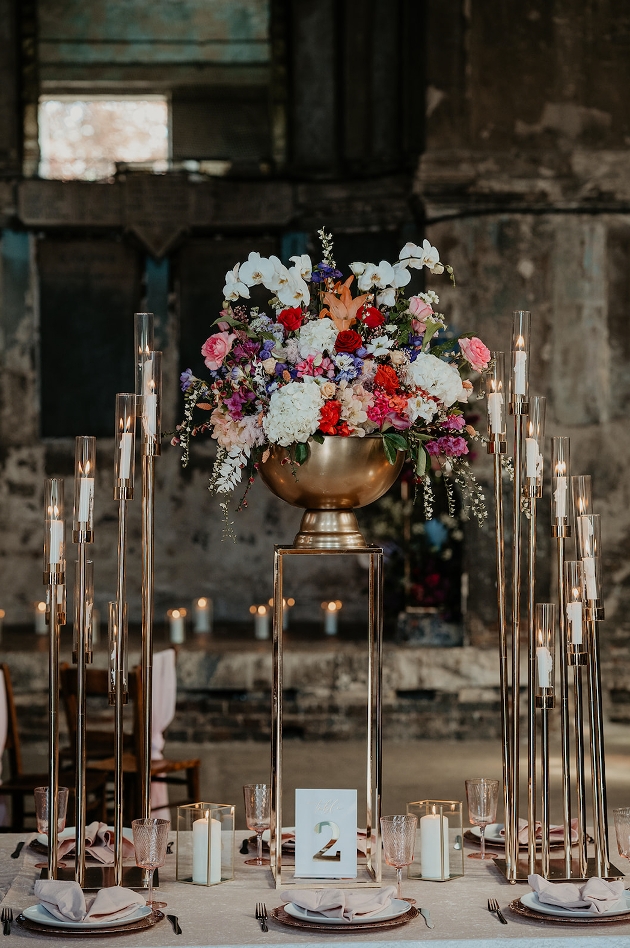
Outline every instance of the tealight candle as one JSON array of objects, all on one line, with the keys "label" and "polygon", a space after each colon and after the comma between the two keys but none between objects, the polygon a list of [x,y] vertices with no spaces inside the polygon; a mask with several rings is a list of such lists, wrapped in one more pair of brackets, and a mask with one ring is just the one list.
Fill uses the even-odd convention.
[{"label": "tealight candle", "polygon": [[35,604],[35,633],[38,635],[46,635],[48,632],[48,627],[46,617],[46,601],[41,601],[36,603]]},{"label": "tealight candle", "polygon": [[[450,873],[449,860],[449,829],[448,818],[437,813],[432,813],[424,816],[420,819],[420,834],[422,878],[433,879],[449,878]],[[441,841],[443,856],[443,872],[442,870]]]},{"label": "tealight candle", "polygon": [[[198,884],[208,885],[208,827],[209,811],[206,811],[205,817],[193,822],[193,863],[192,882]],[[220,820],[210,819],[210,884],[215,884],[221,882],[221,824]]]},{"label": "tealight candle", "polygon": [[193,602],[193,629],[195,633],[211,633],[213,620],[213,603],[212,599],[205,597],[200,597]]},{"label": "tealight candle", "polygon": [[334,601],[322,602],[322,609],[324,613],[324,633],[327,635],[336,635],[338,632],[338,614],[342,606],[342,602],[338,600]]},{"label": "tealight candle", "polygon": [[167,611],[167,617],[169,621],[169,639],[172,644],[183,644],[185,640],[185,620],[187,613],[186,609],[180,608]]}]

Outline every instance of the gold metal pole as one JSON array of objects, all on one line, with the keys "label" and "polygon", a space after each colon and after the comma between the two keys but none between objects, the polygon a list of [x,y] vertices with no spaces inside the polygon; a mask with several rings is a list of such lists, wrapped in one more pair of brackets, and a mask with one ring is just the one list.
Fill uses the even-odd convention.
[{"label": "gold metal pole", "polygon": [[549,749],[548,716],[547,706],[543,704],[541,711],[541,780],[542,788],[541,803],[542,857],[542,877],[548,880],[550,869],[549,834],[550,821],[549,816],[549,800],[550,796],[549,775]]},{"label": "gold metal pole", "polygon": [[581,878],[586,878],[588,867],[588,842],[586,804],[585,773],[583,711],[583,694],[582,669],[580,664],[576,664],[573,669],[574,677],[574,721],[576,752],[576,778],[578,821],[578,855]]},{"label": "gold metal pole", "polygon": [[506,865],[510,867],[512,858],[511,829],[511,801],[509,791],[510,767],[509,701],[508,660],[505,591],[504,528],[503,515],[503,502],[501,454],[495,451],[494,456],[495,527],[496,554],[497,594],[499,640],[501,711],[502,754],[503,775]]},{"label": "gold metal pole", "polygon": [[[510,758],[511,767],[509,792],[512,801],[510,839],[512,849],[508,877],[511,883],[516,883],[519,848],[518,831],[520,769],[520,593],[521,571],[521,478],[523,422],[523,414],[514,412],[514,473],[512,585],[512,709]],[[515,405],[514,409],[520,409],[522,405]]]},{"label": "gold metal pole", "polygon": [[535,711],[536,659],[535,620],[535,586],[537,509],[535,497],[529,496],[529,524],[528,593],[527,615],[528,623],[528,870],[530,874],[536,873],[536,835],[534,831],[536,824],[536,715]]},{"label": "gold metal pole", "polygon": [[123,723],[124,705],[127,700],[125,675],[126,639],[126,569],[127,502],[126,496],[121,496],[119,500],[118,565],[116,607],[116,624],[114,670],[115,730],[114,842],[114,873],[115,885],[119,886],[123,885],[123,811],[124,795],[123,780],[124,776],[123,765],[123,748],[124,736]]},{"label": "gold metal pole", "polygon": [[564,584],[565,540],[563,535],[558,535],[557,540],[559,631],[560,683],[561,739],[562,781],[564,844],[565,878],[572,878],[571,816],[570,749],[569,686],[568,675],[568,646]]},{"label": "gold metal pole", "polygon": [[378,722],[382,721],[382,624],[383,620],[382,597],[383,584],[382,565],[382,552],[370,552],[369,586],[369,611],[368,634],[369,643],[368,680],[368,738],[367,771],[366,830],[368,870],[375,881],[381,881],[381,853],[380,830],[382,774],[382,734]]},{"label": "gold metal pole", "polygon": [[[154,456],[144,453],[142,459],[142,605],[141,620],[142,642],[142,707],[143,711],[142,730],[142,780],[141,784],[142,802],[142,817],[146,819],[151,817],[151,760],[152,726],[152,668],[153,646],[153,601],[154,579],[154,501],[155,479]],[[145,442],[143,449],[147,447]]]},{"label": "gold metal pole", "polygon": [[608,873],[609,867],[607,806],[606,801],[604,747],[603,736],[603,715],[602,711],[599,649],[597,623],[595,619],[587,619],[589,660],[588,670],[591,738],[591,763],[596,867],[598,876],[605,877]]},{"label": "gold metal pole", "polygon": [[283,558],[277,546],[274,551],[273,579],[274,583],[273,600],[274,604],[273,619],[273,674],[272,699],[271,760],[272,780],[271,778],[270,837],[272,845],[270,851],[271,868],[277,886],[281,880],[282,866],[282,841],[281,837],[282,817],[282,743],[283,659]]},{"label": "gold metal pole", "polygon": [[79,596],[78,609],[77,652],[77,707],[76,752],[75,814],[76,826],[75,859],[75,880],[82,888],[85,883],[85,857],[86,853],[85,834],[87,821],[86,808],[86,714],[87,710],[86,697],[86,628],[87,624],[86,599],[87,545],[81,538],[78,543]]},{"label": "gold metal pole", "polygon": [[58,851],[58,807],[59,773],[59,656],[60,632],[57,600],[59,586],[57,580],[65,581],[63,574],[57,575],[51,571],[49,589],[50,606],[49,621],[49,791],[48,810],[49,814],[48,829],[48,879],[57,879]]}]

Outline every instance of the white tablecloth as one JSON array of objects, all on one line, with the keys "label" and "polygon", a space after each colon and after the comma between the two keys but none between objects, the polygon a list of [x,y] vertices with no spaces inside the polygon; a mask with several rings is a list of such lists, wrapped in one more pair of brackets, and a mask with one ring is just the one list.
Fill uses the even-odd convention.
[{"label": "white tablecloth", "polygon": [[[586,928],[582,925],[557,926],[517,917],[506,912],[510,924],[503,926],[487,910],[487,898],[496,897],[503,909],[515,898],[529,890],[526,885],[509,886],[492,865],[466,859],[464,878],[444,883],[404,881],[403,893],[416,898],[418,906],[429,908],[435,928],[429,931],[421,917],[404,927],[370,935],[327,935],[284,927],[271,920],[269,934],[262,933],[254,915],[256,901],[264,901],[268,909],[283,904],[267,870],[244,866],[245,857],[236,852],[236,880],[209,888],[175,883],[175,854],[167,858],[166,866],[160,870],[161,884],[155,895],[169,904],[163,911],[178,915],[183,934],[176,937],[167,919],[148,931],[117,937],[111,944],[126,948],[184,948],[198,946],[210,947],[295,945],[304,948],[319,944],[403,948],[427,945],[436,948],[606,948],[630,948],[630,922]],[[43,860],[25,847],[18,862],[8,858],[17,841],[25,835],[0,834],[0,862],[6,879],[9,866],[14,865],[16,875],[1,904],[12,907],[14,914],[36,901],[32,894],[34,881],[40,875],[34,864]],[[94,946],[95,939],[46,937],[27,932],[14,924],[12,938],[2,948],[18,948],[40,942],[49,946]],[[394,871],[385,866],[383,883],[393,882]],[[239,844],[245,833],[237,833]]]}]

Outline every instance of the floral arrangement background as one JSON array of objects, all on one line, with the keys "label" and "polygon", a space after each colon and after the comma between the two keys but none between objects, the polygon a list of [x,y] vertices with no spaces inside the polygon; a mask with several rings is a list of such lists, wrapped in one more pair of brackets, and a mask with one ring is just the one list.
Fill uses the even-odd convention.
[{"label": "floral arrangement background", "polygon": [[[309,456],[309,440],[322,442],[327,436],[350,437],[381,436],[388,459],[393,463],[399,450],[404,450],[412,463],[415,483],[422,486],[426,517],[432,517],[433,497],[430,473],[432,465],[442,469],[450,509],[454,506],[453,484],[460,486],[466,511],[471,510],[480,523],[486,516],[484,499],[467,462],[471,441],[480,437],[463,415],[473,388],[469,376],[488,367],[491,352],[472,332],[448,339],[444,317],[436,310],[440,299],[433,290],[406,296],[413,270],[427,269],[430,274],[453,273],[426,239],[421,247],[409,242],[401,249],[397,262],[351,263],[349,276],[336,269],[331,235],[319,230],[323,251],[321,262],[313,266],[309,255],[292,256],[290,269],[274,256],[265,259],[255,252],[225,275],[224,308],[215,322],[217,328],[200,349],[210,374],[206,381],[185,370],[180,379],[185,398],[185,414],[171,442],[182,447],[182,464],[187,465],[191,437],[209,432],[219,447],[209,486],[217,494],[230,494],[245,479],[244,497],[273,444],[288,448],[291,462],[299,467]],[[252,288],[264,288],[271,293],[264,311],[251,301]],[[197,410],[207,413],[203,420],[194,421]]]}]

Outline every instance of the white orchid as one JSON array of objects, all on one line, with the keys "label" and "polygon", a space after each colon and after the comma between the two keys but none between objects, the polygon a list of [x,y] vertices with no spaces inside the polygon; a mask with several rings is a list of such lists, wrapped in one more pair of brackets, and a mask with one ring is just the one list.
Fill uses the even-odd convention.
[{"label": "white orchid", "polygon": [[388,287],[383,290],[379,291],[376,296],[376,302],[378,307],[391,307],[395,305],[395,297],[396,295],[394,287]]},{"label": "white orchid", "polygon": [[423,265],[423,253],[421,248],[412,242],[407,242],[401,250],[399,254],[399,260],[405,267],[409,266],[415,269],[421,269]]},{"label": "white orchid", "polygon": [[237,263],[232,270],[228,271],[225,276],[225,285],[223,289],[224,300],[234,301],[242,297],[249,298],[250,296],[249,290],[246,284],[242,282],[239,276],[239,270],[240,264]]},{"label": "white orchid", "polygon": [[287,267],[283,265],[279,258],[272,254],[269,259],[273,266],[273,272],[269,280],[264,282],[265,287],[274,292],[279,296],[280,291],[289,284],[289,271]]},{"label": "white orchid", "polygon": [[397,261],[393,266],[394,275],[391,281],[391,285],[396,288],[405,286],[411,281],[411,275],[405,263],[401,261]]},{"label": "white orchid", "polygon": [[382,259],[378,265],[370,263],[366,264],[365,269],[358,279],[358,288],[363,292],[368,291],[372,286],[376,286],[382,289],[391,284],[394,274],[394,270],[391,264]]},{"label": "white orchid", "polygon": [[376,337],[366,346],[368,353],[376,357],[387,355],[389,351],[394,344],[394,340],[384,335],[382,336]]},{"label": "white orchid", "polygon": [[311,279],[312,273],[312,264],[310,256],[306,253],[301,255],[295,255],[290,257],[290,261],[294,263],[296,268],[299,272],[303,280],[307,281]]},{"label": "white orchid", "polygon": [[286,306],[299,306],[303,305],[308,306],[310,299],[310,294],[308,286],[301,276],[297,267],[288,271],[288,280],[276,291],[279,300]]},{"label": "white orchid", "polygon": [[411,242],[407,242],[400,252],[399,259],[405,265],[416,269],[420,269],[424,266],[433,274],[439,274],[444,271],[444,267],[439,260],[439,251],[429,243],[428,239],[424,239],[422,248]]},{"label": "white orchid", "polygon": [[350,263],[350,268],[354,275],[357,277],[361,276],[364,272],[367,266],[367,264],[359,261]]},{"label": "white orchid", "polygon": [[274,264],[267,258],[262,257],[258,252],[251,252],[248,257],[247,261],[240,266],[240,279],[250,287],[259,284],[263,284],[267,281],[272,278],[274,271]]}]

